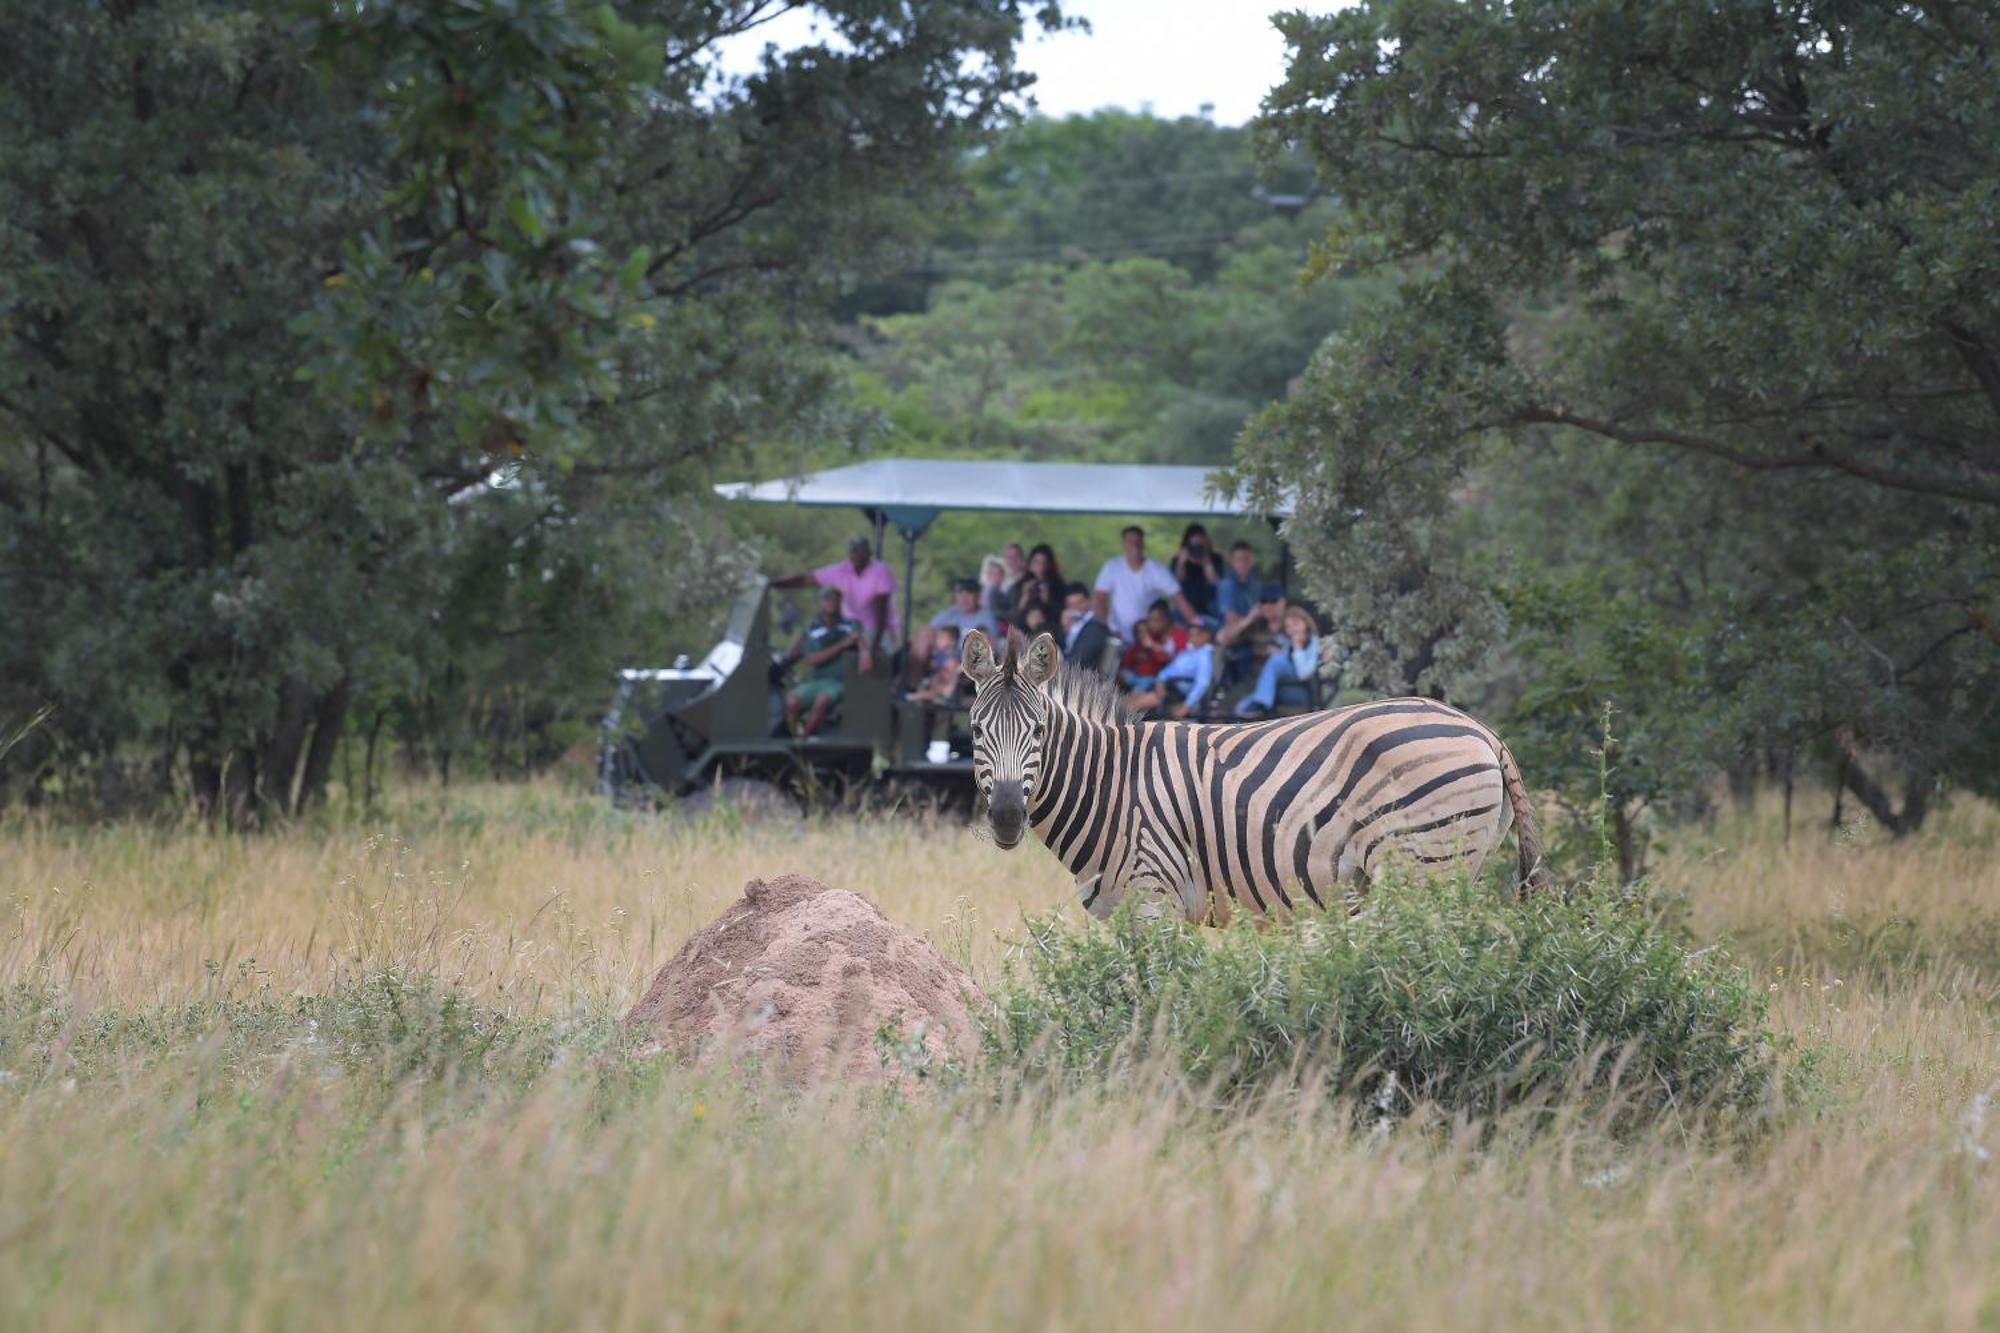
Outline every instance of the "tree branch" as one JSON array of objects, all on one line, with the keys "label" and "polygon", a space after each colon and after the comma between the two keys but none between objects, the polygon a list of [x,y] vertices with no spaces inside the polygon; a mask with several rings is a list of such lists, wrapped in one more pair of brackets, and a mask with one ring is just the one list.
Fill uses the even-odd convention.
[{"label": "tree branch", "polygon": [[1830,451],[1824,445],[1809,442],[1803,450],[1787,454],[1761,454],[1709,437],[1669,429],[1632,427],[1559,409],[1530,408],[1511,414],[1513,424],[1548,424],[1568,426],[1621,442],[1637,444],[1664,444],[1714,457],[1753,471],[1817,469],[1842,473],[1891,489],[2000,507],[2000,488],[1895,471]]},{"label": "tree branch", "polygon": [[2000,360],[1975,332],[1947,319],[1940,324],[1956,352],[1976,381],[1996,412],[2000,412]]}]

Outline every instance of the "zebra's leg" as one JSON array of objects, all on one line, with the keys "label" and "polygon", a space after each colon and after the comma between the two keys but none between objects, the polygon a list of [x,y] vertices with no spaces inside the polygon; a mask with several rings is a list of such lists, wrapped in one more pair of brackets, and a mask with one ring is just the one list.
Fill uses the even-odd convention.
[{"label": "zebra's leg", "polygon": [[1156,920],[1171,911],[1184,912],[1180,893],[1148,876],[1113,885],[1107,876],[1099,874],[1080,878],[1076,881],[1078,895],[1088,915],[1096,920],[1107,920],[1122,902],[1135,891],[1144,898],[1133,910],[1143,920]]},{"label": "zebra's leg", "polygon": [[1192,854],[1178,838],[1163,835],[1138,821],[1140,812],[1134,810],[1135,825],[1139,830],[1140,866],[1134,881],[1144,884],[1163,901],[1154,914],[1165,913],[1169,901],[1190,924],[1202,924],[1209,917],[1209,906],[1204,892],[1196,882]]},{"label": "zebra's leg", "polygon": [[1332,893],[1322,890],[1322,898],[1329,911],[1341,903],[1353,912],[1371,889],[1370,867],[1364,849],[1344,833],[1342,820],[1334,820],[1314,840],[1309,859],[1309,865],[1317,883],[1330,886]]},{"label": "zebra's leg", "polygon": [[1104,920],[1110,916],[1120,896],[1102,871],[1094,874],[1077,877],[1075,882],[1077,895],[1087,914],[1095,920]]}]

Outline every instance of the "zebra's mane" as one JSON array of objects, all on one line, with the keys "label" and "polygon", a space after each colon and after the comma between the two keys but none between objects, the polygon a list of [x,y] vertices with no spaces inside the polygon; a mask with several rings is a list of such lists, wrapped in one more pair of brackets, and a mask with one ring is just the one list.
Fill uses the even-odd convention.
[{"label": "zebra's mane", "polygon": [[[1123,695],[1115,681],[1095,671],[1060,660],[1049,687],[1052,698],[1065,712],[1087,721],[1118,724],[1134,721],[1135,717],[1124,704]],[[1025,658],[1031,641],[1017,630],[1010,630],[1001,667],[1010,681],[1018,663]]]}]

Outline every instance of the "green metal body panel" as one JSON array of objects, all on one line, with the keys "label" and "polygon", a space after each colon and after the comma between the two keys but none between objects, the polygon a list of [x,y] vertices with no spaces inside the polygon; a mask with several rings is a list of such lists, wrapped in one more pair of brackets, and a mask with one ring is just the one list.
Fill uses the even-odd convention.
[{"label": "green metal body panel", "polygon": [[[916,777],[969,793],[972,768],[963,712],[929,708],[898,699],[892,664],[882,655],[863,674],[854,656],[846,658],[845,696],[837,714],[813,737],[801,740],[782,734],[782,686],[776,678],[769,583],[760,577],[736,599],[722,639],[698,666],[621,671],[618,696],[607,718],[599,782],[610,796],[634,781],[677,794],[701,787],[721,773],[748,773],[777,780],[797,779],[809,784],[828,771],[853,779],[890,774]],[[933,764],[927,750],[932,740],[945,740],[962,756]]]}]

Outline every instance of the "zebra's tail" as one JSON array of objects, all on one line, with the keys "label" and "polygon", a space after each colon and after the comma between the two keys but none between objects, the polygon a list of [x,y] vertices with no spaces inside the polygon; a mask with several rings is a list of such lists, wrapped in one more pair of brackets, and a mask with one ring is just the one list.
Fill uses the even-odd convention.
[{"label": "zebra's tail", "polygon": [[1517,891],[1524,899],[1530,892],[1547,887],[1548,877],[1543,855],[1543,848],[1534,809],[1519,769],[1509,750],[1495,737],[1501,767],[1504,790],[1513,815],[1518,854],[1519,878]]}]

